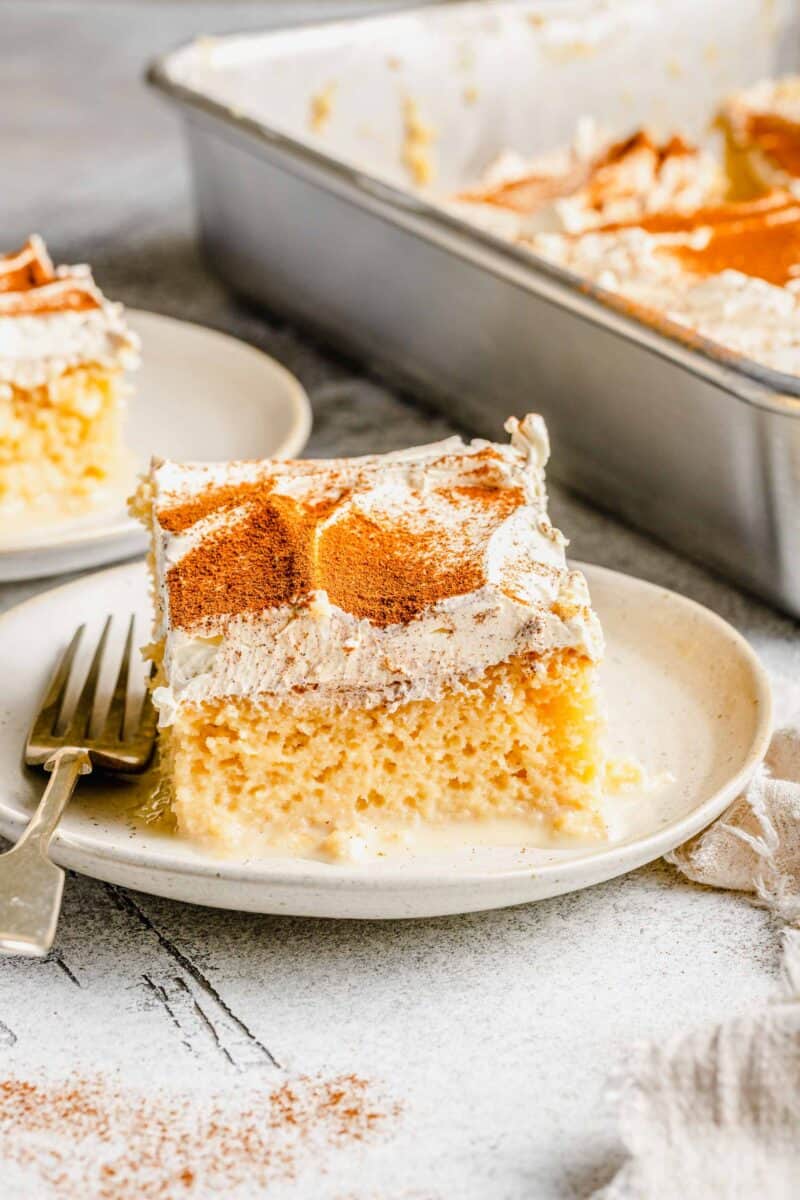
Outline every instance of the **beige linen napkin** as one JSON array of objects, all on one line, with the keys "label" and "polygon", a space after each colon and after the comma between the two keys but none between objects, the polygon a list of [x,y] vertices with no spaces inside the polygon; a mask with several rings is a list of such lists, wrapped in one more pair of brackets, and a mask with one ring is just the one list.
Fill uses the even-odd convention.
[{"label": "beige linen napkin", "polygon": [[737,1018],[719,1026],[677,1037],[662,1046],[652,1045],[637,1051],[619,1088],[620,1133],[630,1158],[610,1184],[595,1194],[595,1200],[794,1200],[800,1193],[800,1002],[779,1003],[754,1016]]},{"label": "beige linen napkin", "polygon": [[773,738],[764,766],[760,768],[746,791],[716,823],[692,841],[666,856],[690,879],[710,886],[753,893],[788,924],[800,924],[800,726],[777,731]]},{"label": "beige linen napkin", "polygon": [[[796,1200],[800,1195],[800,931],[789,928],[784,935],[786,996],[767,1009],[636,1050],[615,1087],[622,1140],[629,1157],[612,1182],[595,1194],[595,1200]],[[711,828],[666,857],[691,879],[706,885],[750,893],[790,926],[800,926],[800,722],[775,733],[764,767],[757,772],[747,790]]]}]

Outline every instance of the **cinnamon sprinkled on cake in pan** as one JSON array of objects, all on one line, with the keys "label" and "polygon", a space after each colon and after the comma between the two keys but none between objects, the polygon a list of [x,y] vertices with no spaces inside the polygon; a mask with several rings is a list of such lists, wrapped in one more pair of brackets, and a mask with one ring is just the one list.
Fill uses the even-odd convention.
[{"label": "cinnamon sprinkled on cake in pan", "polygon": [[712,229],[707,244],[701,247],[683,246],[664,248],[662,252],[673,254],[689,272],[701,275],[714,275],[726,270],[736,270],[744,274],[757,277],[779,286],[784,285],[800,275],[800,204],[794,204],[766,217],[727,222]]},{"label": "cinnamon sprinkled on cake in pan", "polygon": [[660,145],[646,130],[639,130],[628,137],[608,145],[593,159],[576,160],[563,172],[543,173],[540,169],[487,186],[460,192],[456,198],[468,202],[476,202],[509,210],[523,215],[533,213],[553,202],[571,196],[584,187],[587,191],[587,205],[600,211],[610,199],[630,192],[631,183],[620,173],[620,167],[643,156],[651,157],[656,178],[670,161],[696,154],[696,148],[676,134]]},{"label": "cinnamon sprinkled on cake in pan", "polygon": [[601,226],[595,233],[605,234],[635,227],[654,235],[691,234],[708,230],[707,240],[698,246],[687,241],[659,245],[658,254],[677,258],[686,269],[696,275],[707,276],[727,270],[736,270],[781,286],[798,277],[800,262],[800,203],[787,192],[776,191],[755,199],[699,208],[689,213],[662,211],[628,222],[617,222]]},{"label": "cinnamon sprinkled on cake in pan", "polygon": [[[609,233],[628,228],[637,228],[649,233],[661,234],[691,232],[704,227],[714,228],[751,221],[755,224],[763,220],[780,220],[784,214],[797,208],[797,201],[785,191],[775,191],[754,199],[703,206],[687,212],[659,211],[639,217],[634,220],[607,223],[595,229],[595,233]],[[573,239],[583,235],[572,235]]]}]

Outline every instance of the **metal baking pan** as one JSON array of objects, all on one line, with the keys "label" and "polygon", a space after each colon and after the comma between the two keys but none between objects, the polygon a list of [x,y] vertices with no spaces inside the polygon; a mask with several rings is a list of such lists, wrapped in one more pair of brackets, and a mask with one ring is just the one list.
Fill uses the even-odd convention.
[{"label": "metal baking pan", "polygon": [[651,0],[550,0],[544,3],[468,4],[212,41],[203,39],[156,60],[148,79],[177,104],[185,121],[202,238],[210,263],[236,292],[290,315],[394,379],[429,395],[467,428],[495,437],[510,412],[542,411],[552,431],[552,473],[575,490],[800,617],[800,379],[760,367],[666,325],[650,326],[571,275],[453,217],[410,183],[402,157],[408,98],[433,129],[438,195],[466,184],[504,146],[535,154],[568,137],[585,111],[618,128],[643,121],[696,131],[722,93],[799,63],[797,6],[756,0],[655,3]]}]

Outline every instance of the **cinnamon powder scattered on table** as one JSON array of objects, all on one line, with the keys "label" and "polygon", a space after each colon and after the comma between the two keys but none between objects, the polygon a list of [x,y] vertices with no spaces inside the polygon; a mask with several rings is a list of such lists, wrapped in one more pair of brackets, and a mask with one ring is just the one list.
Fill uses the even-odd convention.
[{"label": "cinnamon powder scattered on table", "polygon": [[322,1165],[334,1149],[385,1134],[402,1109],[395,1103],[381,1103],[367,1081],[353,1074],[327,1080],[302,1076],[270,1091],[238,1088],[209,1097],[193,1092],[133,1091],[112,1078],[75,1076],[66,1081],[30,1081],[13,1077],[0,1081],[0,1160],[6,1180],[15,1166],[41,1199],[72,1200],[79,1196],[100,1200],[190,1200],[194,1197],[247,1195],[249,1200],[267,1192],[271,1184],[293,1180],[303,1161]]}]

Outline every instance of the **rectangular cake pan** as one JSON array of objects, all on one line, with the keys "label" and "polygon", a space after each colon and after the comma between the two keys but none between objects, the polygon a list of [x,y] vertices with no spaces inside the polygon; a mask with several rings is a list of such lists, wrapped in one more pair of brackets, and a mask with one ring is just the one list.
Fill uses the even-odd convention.
[{"label": "rectangular cake pan", "polygon": [[[700,123],[724,92],[800,64],[797,11],[794,3],[626,0],[549,0],[535,4],[472,3],[256,35],[197,40],[152,64],[148,79],[177,104],[185,121],[203,243],[210,263],[234,291],[313,327],[324,339],[406,386],[425,393],[469,430],[496,437],[509,413],[542,412],[552,432],[552,474],[585,496],[800,617],[800,379],[763,368],[665,324],[650,326],[579,279],[455,218],[434,200],[473,180],[495,153],[508,146],[533,154],[571,136],[577,118],[588,112],[615,128],[642,122],[704,134]],[[427,194],[411,184],[406,163],[409,140],[437,169]]]}]

